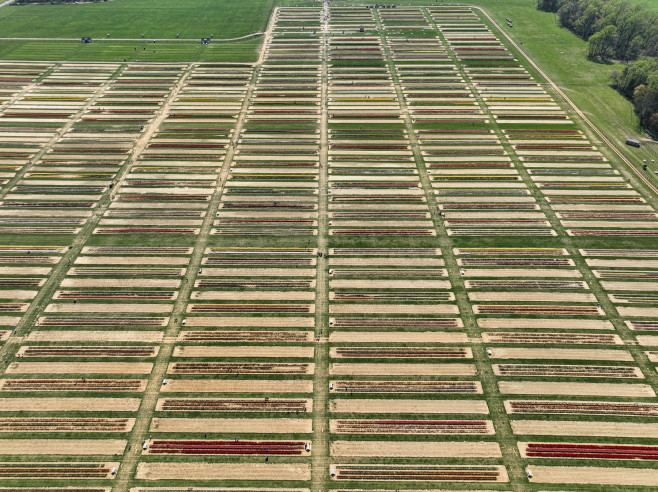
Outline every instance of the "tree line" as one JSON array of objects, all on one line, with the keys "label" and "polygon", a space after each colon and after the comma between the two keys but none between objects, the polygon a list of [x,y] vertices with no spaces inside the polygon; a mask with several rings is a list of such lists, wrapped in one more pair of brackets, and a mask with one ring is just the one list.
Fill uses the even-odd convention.
[{"label": "tree line", "polygon": [[658,11],[645,4],[633,2],[629,0],[537,0],[537,6],[539,10],[555,13],[561,25],[587,41],[588,58],[597,61],[619,60],[628,63],[621,72],[614,72],[611,77],[612,86],[634,102],[636,112],[642,126],[655,136],[658,136]]}]

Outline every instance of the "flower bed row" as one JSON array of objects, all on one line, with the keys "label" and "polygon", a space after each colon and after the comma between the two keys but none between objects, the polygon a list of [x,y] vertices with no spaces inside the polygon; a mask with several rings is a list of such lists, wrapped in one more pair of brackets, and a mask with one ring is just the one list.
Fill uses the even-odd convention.
[{"label": "flower bed row", "polygon": [[207,440],[209,441],[173,440],[153,440],[149,446],[148,451],[151,454],[211,454],[234,455],[260,455],[264,454],[273,455],[302,455],[306,443],[302,441],[245,441],[239,440],[227,441]]},{"label": "flower bed row", "polygon": [[599,402],[589,401],[585,402],[577,401],[532,401],[519,400],[507,402],[512,413],[521,414],[559,414],[582,415],[600,415],[654,417],[658,416],[658,403],[616,402]]},{"label": "flower bed row", "polygon": [[142,380],[122,379],[95,379],[85,378],[85,380],[79,379],[5,379],[1,387],[3,391],[105,391],[138,391],[142,385]]},{"label": "flower bed row", "polygon": [[341,393],[369,393],[373,394],[388,393],[417,393],[440,394],[476,394],[480,392],[478,383],[471,381],[364,381],[352,380],[348,381],[334,381],[334,392]]},{"label": "flower bed row", "polygon": [[23,356],[28,357],[153,357],[156,353],[155,347],[143,346],[31,346],[23,348],[22,352]]},{"label": "flower bed row", "polygon": [[224,399],[206,399],[202,398],[194,399],[187,399],[167,398],[162,401],[162,411],[201,411],[224,412],[278,412],[293,413],[306,412],[307,408],[307,401],[302,399],[238,399],[234,398]]},{"label": "flower bed row", "polygon": [[335,328],[350,328],[354,327],[365,328],[402,328],[406,327],[423,328],[441,328],[456,327],[459,325],[457,319],[443,318],[364,318],[338,317],[333,320]]},{"label": "flower bed row", "polygon": [[310,365],[306,363],[276,363],[262,362],[258,363],[238,362],[177,362],[170,365],[170,373],[175,374],[231,374],[235,375],[246,374],[284,374],[291,375],[308,374]]},{"label": "flower bed row", "polygon": [[452,358],[468,358],[471,352],[465,348],[457,347],[456,348],[422,347],[397,348],[393,347],[337,347],[335,350],[337,356],[352,358]]},{"label": "flower bed row", "polygon": [[637,445],[597,444],[544,443],[526,443],[526,453],[528,457],[559,458],[613,459],[629,459],[658,460],[658,446]]}]

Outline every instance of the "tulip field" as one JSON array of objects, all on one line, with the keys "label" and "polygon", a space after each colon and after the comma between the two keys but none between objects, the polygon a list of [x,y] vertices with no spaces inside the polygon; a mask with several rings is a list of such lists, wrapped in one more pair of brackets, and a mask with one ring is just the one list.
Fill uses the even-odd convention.
[{"label": "tulip field", "polygon": [[274,8],[256,62],[82,62],[0,61],[0,492],[269,492],[654,490],[658,489],[658,192],[646,186],[480,9],[463,6],[337,6],[327,3]]}]

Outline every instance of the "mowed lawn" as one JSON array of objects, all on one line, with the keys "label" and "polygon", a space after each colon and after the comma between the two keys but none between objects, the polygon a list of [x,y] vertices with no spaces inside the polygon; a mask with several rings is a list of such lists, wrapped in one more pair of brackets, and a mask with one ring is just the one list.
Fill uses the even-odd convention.
[{"label": "mowed lawn", "polygon": [[112,0],[107,2],[85,4],[57,5],[11,6],[0,8],[0,37],[69,37],[78,38],[83,36],[104,37],[109,33],[112,38],[137,38],[143,34],[147,37],[162,38],[175,38],[177,34],[185,38],[209,37],[212,33],[216,39],[237,37],[265,30],[275,0]]}]

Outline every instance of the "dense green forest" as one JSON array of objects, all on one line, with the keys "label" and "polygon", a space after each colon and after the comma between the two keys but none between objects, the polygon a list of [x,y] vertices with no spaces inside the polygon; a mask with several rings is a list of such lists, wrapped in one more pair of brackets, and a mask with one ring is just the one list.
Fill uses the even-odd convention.
[{"label": "dense green forest", "polygon": [[646,4],[633,2],[629,0],[537,0],[537,9],[555,13],[561,25],[582,38],[588,41],[588,57],[593,60],[604,62],[611,60],[617,60],[628,63],[623,70],[612,74],[611,83],[618,90],[633,101],[641,125],[654,136],[658,136],[658,10]]}]

